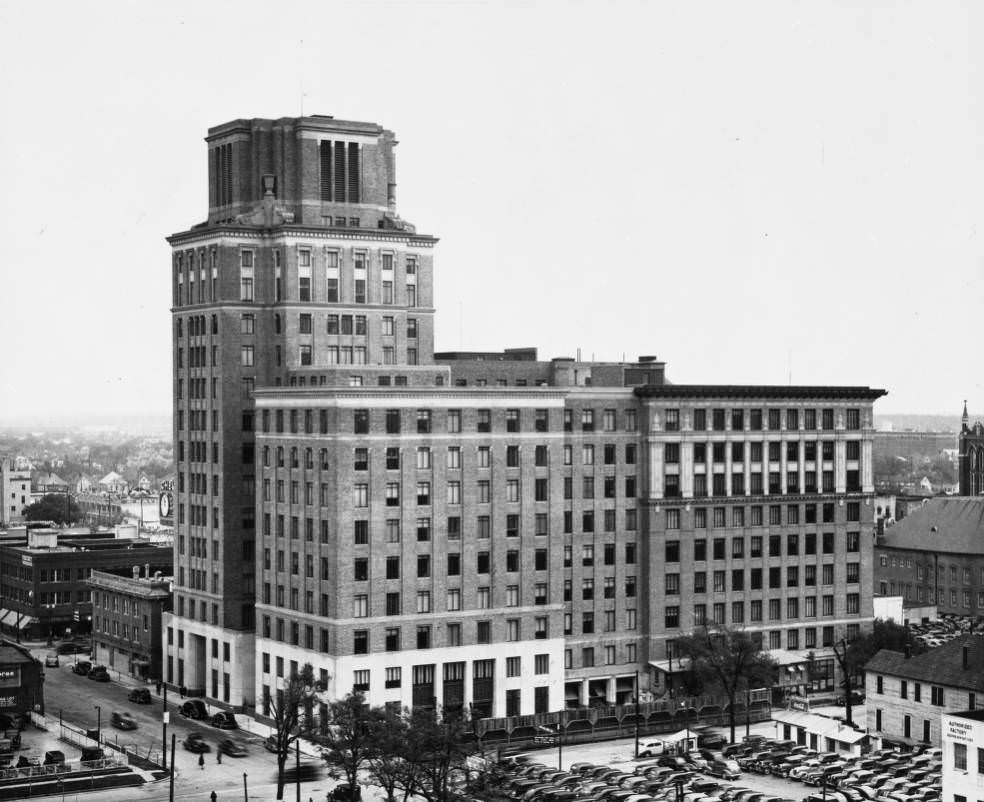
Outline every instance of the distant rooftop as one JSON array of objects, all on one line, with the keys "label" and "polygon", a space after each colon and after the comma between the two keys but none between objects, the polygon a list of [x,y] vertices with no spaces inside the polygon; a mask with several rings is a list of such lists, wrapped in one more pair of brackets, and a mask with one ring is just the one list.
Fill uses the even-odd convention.
[{"label": "distant rooftop", "polygon": [[[875,654],[864,667],[864,671],[980,692],[984,692],[984,635],[967,635],[952,640],[923,654],[907,657],[902,653],[884,649]],[[963,648],[968,647],[966,669],[963,664]]]},{"label": "distant rooftop", "polygon": [[984,554],[984,497],[935,497],[909,511],[905,518],[886,530],[878,544],[889,547],[955,553],[971,553]]},{"label": "distant rooftop", "polygon": [[958,712],[946,712],[945,715],[977,721],[984,721],[984,709],[973,709],[975,710],[970,710]]}]

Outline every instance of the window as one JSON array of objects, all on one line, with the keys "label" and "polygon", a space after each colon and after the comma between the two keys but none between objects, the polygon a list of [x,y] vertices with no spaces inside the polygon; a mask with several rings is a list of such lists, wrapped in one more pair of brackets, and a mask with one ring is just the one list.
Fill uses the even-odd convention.
[{"label": "window", "polygon": [[954,770],[967,771],[967,748],[965,744],[953,742]]}]

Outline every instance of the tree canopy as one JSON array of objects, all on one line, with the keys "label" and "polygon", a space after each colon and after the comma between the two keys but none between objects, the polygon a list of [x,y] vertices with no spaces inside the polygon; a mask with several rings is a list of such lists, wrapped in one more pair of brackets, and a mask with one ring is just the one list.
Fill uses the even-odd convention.
[{"label": "tree canopy", "polygon": [[285,679],[282,687],[277,689],[275,694],[266,700],[269,707],[269,714],[273,721],[275,744],[278,768],[278,781],[277,800],[283,799],[284,779],[284,769],[292,748],[298,737],[311,735],[314,725],[311,711],[313,703],[314,679],[312,664],[306,663],[298,670]]},{"label": "tree canopy", "polygon": [[56,524],[70,524],[81,520],[82,516],[80,509],[68,494],[50,493],[43,496],[40,500],[25,507],[23,513],[27,521],[50,521]]},{"label": "tree canopy", "polygon": [[758,687],[770,687],[776,682],[776,667],[774,662],[749,633],[724,627],[716,628],[703,627],[692,634],[676,641],[677,647],[682,655],[690,659],[692,671],[703,684],[719,688],[729,699],[729,720],[731,731],[731,741],[735,742],[736,702],[739,692]]}]

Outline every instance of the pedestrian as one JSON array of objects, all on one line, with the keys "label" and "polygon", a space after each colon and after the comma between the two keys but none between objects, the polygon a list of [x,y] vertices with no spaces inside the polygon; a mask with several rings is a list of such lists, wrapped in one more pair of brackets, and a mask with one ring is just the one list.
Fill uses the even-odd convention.
[{"label": "pedestrian", "polygon": [[217,798],[216,792],[213,790],[211,793],[210,798],[211,802],[216,802]]},{"label": "pedestrian", "polygon": [[179,692],[180,696],[183,700],[186,694],[186,687],[182,684],[179,688]]},{"label": "pedestrian", "polygon": [[198,762],[201,770],[204,770],[205,766],[204,754],[200,753]]},{"label": "pedestrian", "polygon": [[158,679],[156,682],[156,693],[159,697],[161,694],[161,681]]},{"label": "pedestrian", "polygon": [[216,754],[216,759],[218,764],[222,764],[222,754],[221,749],[217,749]]}]

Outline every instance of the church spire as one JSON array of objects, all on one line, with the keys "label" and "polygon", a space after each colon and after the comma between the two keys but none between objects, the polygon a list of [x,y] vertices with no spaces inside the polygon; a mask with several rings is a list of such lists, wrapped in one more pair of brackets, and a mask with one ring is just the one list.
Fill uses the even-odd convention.
[{"label": "church spire", "polygon": [[969,423],[969,418],[967,406],[967,402],[968,401],[964,400],[964,404],[962,418],[962,429],[967,430]]}]

